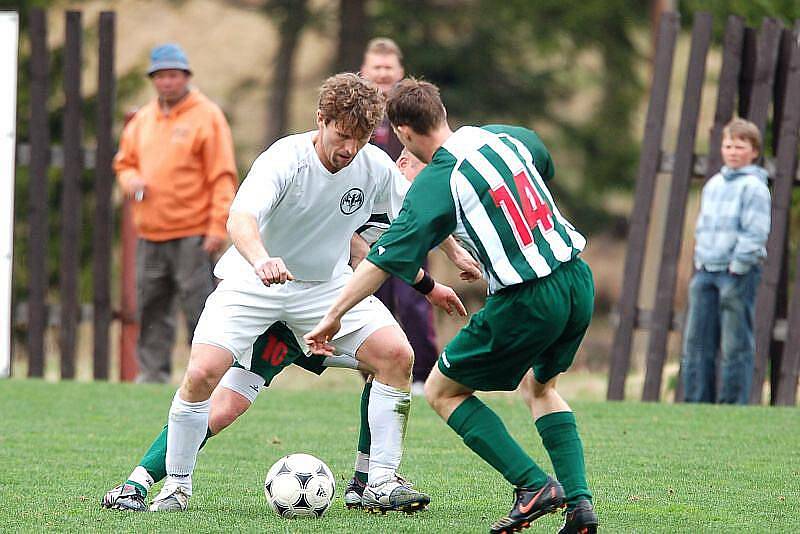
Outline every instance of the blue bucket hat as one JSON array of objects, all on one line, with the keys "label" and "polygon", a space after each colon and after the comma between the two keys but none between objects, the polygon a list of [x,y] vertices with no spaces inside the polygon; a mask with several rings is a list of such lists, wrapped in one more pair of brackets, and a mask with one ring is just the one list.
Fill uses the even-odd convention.
[{"label": "blue bucket hat", "polygon": [[156,72],[161,70],[174,69],[183,70],[190,74],[191,72],[186,54],[178,44],[169,43],[155,47],[151,52],[150,57],[150,65],[147,72],[148,76],[152,76]]}]

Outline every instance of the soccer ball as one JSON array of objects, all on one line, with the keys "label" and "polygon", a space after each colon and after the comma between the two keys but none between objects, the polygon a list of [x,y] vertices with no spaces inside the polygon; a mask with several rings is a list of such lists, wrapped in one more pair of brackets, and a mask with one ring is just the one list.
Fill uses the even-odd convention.
[{"label": "soccer ball", "polygon": [[277,461],[269,470],[266,477],[264,488],[266,497],[271,507],[276,513],[285,518],[304,517],[321,517],[329,507],[335,494],[335,481],[331,471],[325,463],[312,455],[300,453],[285,456]]}]

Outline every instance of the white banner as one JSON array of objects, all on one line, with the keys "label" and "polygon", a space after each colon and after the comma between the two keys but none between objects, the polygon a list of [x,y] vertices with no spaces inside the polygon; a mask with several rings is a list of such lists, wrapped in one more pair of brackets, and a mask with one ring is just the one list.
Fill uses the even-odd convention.
[{"label": "white banner", "polygon": [[11,331],[12,320],[11,297],[14,204],[16,100],[18,49],[18,29],[19,21],[17,12],[0,12],[0,377],[8,377],[10,373]]}]

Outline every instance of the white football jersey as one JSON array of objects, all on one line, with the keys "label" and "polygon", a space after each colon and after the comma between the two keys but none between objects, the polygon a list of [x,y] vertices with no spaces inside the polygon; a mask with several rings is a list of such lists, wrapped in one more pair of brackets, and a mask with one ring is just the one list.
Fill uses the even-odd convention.
[{"label": "white football jersey", "polygon": [[[368,144],[359,151],[349,165],[335,173],[328,171],[321,162],[315,150],[312,139],[316,131],[282,137],[256,159],[236,195],[231,207],[230,212],[244,212],[255,215],[264,246],[271,257],[281,257],[297,281],[328,281],[348,270],[350,242],[353,233],[358,232],[372,243],[400,211],[405,194],[410,185],[397,169],[392,159],[378,147]],[[225,279],[234,276],[255,276],[252,267],[232,245],[215,266],[215,276]]]}]

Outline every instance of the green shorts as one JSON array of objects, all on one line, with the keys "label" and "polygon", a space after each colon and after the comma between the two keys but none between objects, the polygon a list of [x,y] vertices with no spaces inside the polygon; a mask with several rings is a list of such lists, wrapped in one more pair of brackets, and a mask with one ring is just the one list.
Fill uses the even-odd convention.
[{"label": "green shorts", "polygon": [[[265,381],[265,387],[270,385],[272,379],[288,366],[293,364],[320,376],[326,368],[324,364],[324,356],[313,355],[306,356],[298,344],[294,335],[288,327],[282,322],[276,322],[266,331],[257,338],[253,346],[253,353],[250,371],[262,377]],[[234,361],[233,367],[244,368],[239,362]]]},{"label": "green shorts", "polygon": [[575,258],[559,267],[548,276],[504,289],[488,297],[485,306],[471,317],[470,321],[445,348],[438,360],[438,368],[445,376],[471,389],[484,391],[515,390],[529,369],[533,369],[537,382],[544,383],[570,367],[591,319],[594,303],[594,285],[591,270],[581,259]]}]

